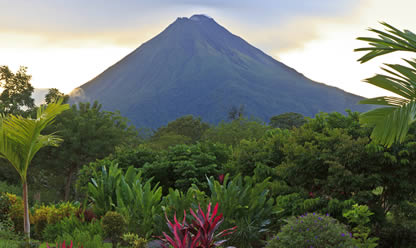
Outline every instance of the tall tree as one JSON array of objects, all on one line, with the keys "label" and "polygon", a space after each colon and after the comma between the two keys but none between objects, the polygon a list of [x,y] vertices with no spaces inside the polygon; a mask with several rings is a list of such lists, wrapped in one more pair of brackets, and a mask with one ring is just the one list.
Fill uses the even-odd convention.
[{"label": "tall tree", "polygon": [[40,107],[37,111],[37,119],[26,118],[10,114],[7,117],[3,116],[0,119],[0,157],[8,160],[16,170],[20,176],[23,188],[24,214],[24,230],[27,240],[30,241],[30,228],[28,206],[27,172],[30,164],[37,152],[42,148],[46,146],[57,146],[63,140],[52,134],[48,135],[42,135],[41,133],[45,128],[53,123],[57,115],[70,107],[67,104],[63,105],[61,100],[57,102],[49,104],[47,107]]},{"label": "tall tree", "polygon": [[[416,59],[411,60],[404,59],[408,66],[397,64],[386,64],[383,70],[387,73],[386,75],[378,74],[365,80],[366,82],[389,91],[398,96],[386,96],[363,100],[359,103],[368,104],[380,105],[384,107],[375,109],[363,114],[360,119],[360,122],[374,126],[371,136],[372,139],[388,147],[396,142],[400,143],[404,141],[410,126],[416,119]],[[371,32],[378,34],[379,38],[363,37],[359,37],[358,39],[369,43],[369,47],[355,49],[355,51],[364,51],[368,52],[357,61],[364,63],[376,57],[398,51],[416,52],[416,35],[410,31],[406,30],[402,31],[386,23],[382,23],[386,28],[385,32],[375,29],[370,29]]]},{"label": "tall tree", "polygon": [[0,86],[3,90],[0,95],[0,112],[6,114],[10,113],[14,114],[18,114],[22,115],[27,113],[35,107],[34,100],[31,96],[34,90],[33,86],[30,83],[31,76],[27,74],[27,67],[21,67],[15,74],[6,66],[0,66]]},{"label": "tall tree", "polygon": [[[82,166],[94,161],[105,157],[114,152],[117,146],[128,145],[137,145],[139,142],[137,132],[133,126],[128,126],[126,118],[121,117],[119,113],[107,112],[101,110],[101,105],[96,102],[92,104],[88,103],[80,103],[77,105],[72,105],[71,109],[59,116],[53,126],[51,126],[50,131],[55,132],[58,130],[64,141],[60,147],[45,149],[39,157],[35,161],[37,169],[43,169],[52,174],[65,177],[64,192],[64,200],[70,199],[74,182],[78,171]],[[63,189],[58,186],[57,189]],[[53,186],[48,184],[49,187]]]}]

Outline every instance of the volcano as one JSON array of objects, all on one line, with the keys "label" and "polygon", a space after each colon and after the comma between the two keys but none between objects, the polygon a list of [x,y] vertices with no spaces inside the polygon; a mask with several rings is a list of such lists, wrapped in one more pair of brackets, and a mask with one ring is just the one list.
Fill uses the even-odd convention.
[{"label": "volcano", "polygon": [[319,112],[331,112],[335,111],[343,113],[347,109],[360,112],[368,110],[369,106],[356,104],[362,97],[348,93],[340,89],[310,80],[302,74],[267,55],[241,38],[231,33],[211,18],[204,15],[195,15],[189,18],[179,18],[159,34],[139,47],[128,55],[93,79],[73,91],[72,101],[99,101],[105,110],[113,111],[119,110],[123,116],[128,117],[136,127],[157,128],[184,115],[200,116],[202,120],[214,124],[227,119],[230,109],[244,105],[244,114],[268,121],[272,116],[287,112],[295,112],[308,116],[313,116]]}]

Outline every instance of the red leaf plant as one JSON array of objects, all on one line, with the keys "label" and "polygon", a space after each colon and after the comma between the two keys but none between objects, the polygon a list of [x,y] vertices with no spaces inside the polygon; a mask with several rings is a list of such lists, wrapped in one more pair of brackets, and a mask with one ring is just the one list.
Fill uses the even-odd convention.
[{"label": "red leaf plant", "polygon": [[190,209],[191,215],[195,218],[190,226],[186,221],[186,211],[184,211],[184,217],[182,223],[178,223],[175,213],[174,219],[174,223],[170,222],[166,215],[169,228],[173,235],[173,238],[163,232],[164,239],[160,239],[165,243],[162,246],[166,248],[170,245],[176,248],[208,248],[221,246],[221,245],[228,240],[224,239],[217,241],[216,240],[233,233],[237,227],[237,226],[222,231],[215,235],[215,233],[220,225],[223,221],[223,217],[222,213],[217,216],[216,215],[218,211],[218,203],[216,204],[212,213],[211,212],[211,203],[209,203],[206,214],[203,212],[200,206],[196,214],[192,209]]}]

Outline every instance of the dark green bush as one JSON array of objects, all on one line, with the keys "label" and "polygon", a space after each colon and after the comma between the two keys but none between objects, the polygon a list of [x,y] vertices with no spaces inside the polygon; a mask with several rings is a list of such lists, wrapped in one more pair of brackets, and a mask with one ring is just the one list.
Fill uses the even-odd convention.
[{"label": "dark green bush", "polygon": [[12,204],[12,203],[7,195],[1,192],[0,193],[0,222],[1,222],[5,221],[9,219],[9,212],[11,208]]},{"label": "dark green bush", "polygon": [[116,248],[118,243],[122,240],[122,236],[124,232],[126,229],[127,224],[123,216],[118,213],[113,211],[108,211],[105,215],[102,220],[102,224],[105,235],[105,237],[109,238],[111,240],[113,248]]},{"label": "dark green bush", "polygon": [[267,244],[266,248],[292,248],[297,247],[301,248],[306,247],[322,248],[333,247],[355,247],[354,245],[352,236],[345,225],[341,224],[335,219],[331,217],[314,213],[310,213],[297,217],[291,217],[287,220],[287,224],[283,226],[280,232]]},{"label": "dark green bush", "polygon": [[89,223],[80,221],[76,216],[72,216],[63,219],[55,224],[47,225],[44,230],[42,235],[44,240],[50,242],[54,242],[61,237],[61,241],[65,240],[62,237],[66,235],[72,235],[77,229],[81,232],[86,233],[93,238],[96,234],[97,235],[102,237],[104,234],[103,229],[100,222],[94,219],[92,222]]}]

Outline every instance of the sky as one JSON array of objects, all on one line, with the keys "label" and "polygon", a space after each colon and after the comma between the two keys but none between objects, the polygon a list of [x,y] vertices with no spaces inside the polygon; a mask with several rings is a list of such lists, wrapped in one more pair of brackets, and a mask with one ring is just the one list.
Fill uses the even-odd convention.
[{"label": "sky", "polygon": [[391,94],[361,81],[380,71],[379,67],[384,63],[401,63],[401,57],[409,58],[409,54],[394,54],[378,58],[361,65],[356,60],[363,54],[353,52],[353,48],[364,47],[366,43],[355,40],[359,36],[375,36],[366,30],[370,27],[381,29],[380,21],[385,21],[401,29],[408,29],[416,32],[416,23],[413,18],[416,1],[412,0],[229,0],[97,0],[30,0],[0,0],[0,65],[6,65],[15,71],[21,66],[26,66],[32,77],[32,84],[37,88],[57,88],[63,92],[67,93],[90,80],[125,56],[139,46],[159,33],[178,17],[189,17],[195,14],[205,14],[213,18],[221,25],[263,51],[313,80],[337,87],[349,92],[367,97],[372,97]]}]

